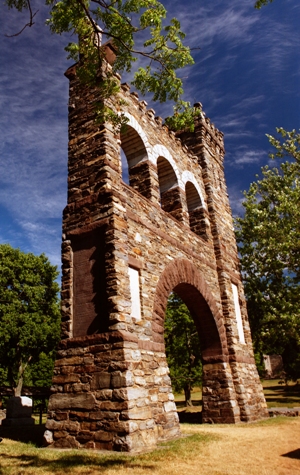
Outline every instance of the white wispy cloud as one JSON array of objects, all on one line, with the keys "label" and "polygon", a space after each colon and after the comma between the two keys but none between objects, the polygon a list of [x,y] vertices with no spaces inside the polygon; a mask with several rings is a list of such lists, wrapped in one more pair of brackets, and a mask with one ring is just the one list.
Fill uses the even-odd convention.
[{"label": "white wispy cloud", "polygon": [[229,186],[228,188],[228,192],[230,199],[230,204],[233,216],[236,217],[243,216],[244,212],[244,209],[242,204],[244,199],[243,193],[244,189],[238,187],[240,186],[236,183],[234,184]]},{"label": "white wispy cloud", "polygon": [[[248,4],[243,4],[236,0],[232,0],[230,3],[219,0],[209,3],[203,4],[195,0],[184,3],[182,2],[176,2],[177,7],[176,14],[180,21],[182,28],[187,34],[188,43],[195,47],[199,47],[203,48],[214,43],[216,41],[243,41],[247,42],[251,41],[251,35],[247,35],[253,24],[259,20],[253,8]],[[173,9],[174,2],[169,1],[165,3],[171,13]]]},{"label": "white wispy cloud", "polygon": [[[238,153],[235,154],[236,158],[234,162],[234,165],[243,165],[248,164],[259,163],[261,160],[263,155],[262,151],[246,150],[246,151]],[[232,165],[232,164],[233,163],[229,164]]]},{"label": "white wispy cloud", "polygon": [[60,265],[61,212],[66,202],[67,164],[67,114],[68,80],[62,75],[67,66],[64,55],[61,38],[50,35],[42,20],[30,29],[26,29],[21,36],[13,38],[4,38],[3,33],[14,34],[26,20],[13,12],[7,12],[2,5],[1,38],[1,62],[4,66],[0,78],[0,129],[2,133],[2,139],[0,143],[0,204],[11,215],[14,233],[10,226],[2,225],[2,241],[9,239],[12,245],[22,248],[26,251],[31,250],[39,254],[45,252],[55,264]]}]

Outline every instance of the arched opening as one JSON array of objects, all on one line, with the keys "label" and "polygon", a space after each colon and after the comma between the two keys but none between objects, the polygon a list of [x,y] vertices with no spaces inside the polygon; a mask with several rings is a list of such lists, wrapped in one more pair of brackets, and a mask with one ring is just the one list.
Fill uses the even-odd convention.
[{"label": "arched opening", "polygon": [[228,354],[225,329],[222,315],[215,299],[209,288],[198,269],[194,264],[185,259],[176,259],[166,266],[165,270],[161,275],[158,283],[156,287],[153,310],[153,338],[158,342],[164,343],[163,331],[164,327],[165,314],[168,298],[171,292],[175,292],[184,302],[188,307],[194,319],[200,338],[202,353],[202,358],[209,362],[212,357],[214,361],[224,361]]},{"label": "arched opening", "polygon": [[143,141],[140,136],[132,126],[126,125],[124,131],[121,132],[121,146],[124,152],[127,159],[128,165],[129,170],[139,163],[147,158],[147,152]]},{"label": "arched opening", "polygon": [[146,148],[142,139],[136,130],[128,124],[120,134],[121,144],[122,179],[127,184],[128,184],[144,196],[150,199],[151,193],[150,165]]},{"label": "arched opening", "polygon": [[192,184],[189,180],[186,184],[186,198],[188,211],[189,215],[189,219],[190,229],[195,233],[203,238],[207,239],[207,221],[205,218],[205,214],[203,206],[200,197],[196,188],[193,183]]},{"label": "arched opening", "polygon": [[199,337],[200,343],[202,350],[202,359],[208,360],[212,357],[221,359],[222,348],[221,345],[220,336],[214,317],[206,299],[204,297],[195,286],[188,283],[181,282],[172,289],[183,301],[188,308],[193,318]]},{"label": "arched opening", "polygon": [[172,387],[179,416],[181,422],[201,422],[202,400],[202,361],[199,337],[193,318],[188,308],[180,297],[173,291],[169,297],[166,311],[165,322],[165,343],[166,355],[170,373]]},{"label": "arched opening", "polygon": [[164,344],[165,311],[166,311],[168,298],[171,292],[175,292],[184,302],[190,311],[196,326],[200,341],[203,368],[202,387],[202,422],[235,422],[239,420],[239,412],[229,360],[225,326],[218,302],[203,278],[201,272],[189,261],[185,259],[176,259],[167,266],[161,276],[157,285],[154,298],[152,332],[152,338],[155,344]]},{"label": "arched opening", "polygon": [[197,190],[193,183],[187,181],[186,186],[186,193],[187,205],[189,213],[193,212],[196,209],[201,207],[202,205],[200,197]]},{"label": "arched opening", "polygon": [[160,194],[160,200],[161,208],[165,211],[169,213],[174,217],[180,221],[182,221],[182,204],[180,190],[178,184],[177,178],[173,168],[167,159],[163,157],[158,157],[157,164],[157,168],[159,184]]}]

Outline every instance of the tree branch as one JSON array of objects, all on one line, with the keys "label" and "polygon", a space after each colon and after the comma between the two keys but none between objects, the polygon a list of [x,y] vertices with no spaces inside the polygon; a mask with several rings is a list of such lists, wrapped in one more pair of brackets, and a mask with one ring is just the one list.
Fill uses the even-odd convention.
[{"label": "tree branch", "polygon": [[5,34],[5,36],[9,38],[19,36],[27,27],[31,27],[33,26],[35,22],[33,20],[39,10],[38,10],[33,13],[31,6],[30,0],[26,0],[27,5],[29,12],[29,22],[25,24],[23,28],[18,32],[12,35],[9,35]]}]

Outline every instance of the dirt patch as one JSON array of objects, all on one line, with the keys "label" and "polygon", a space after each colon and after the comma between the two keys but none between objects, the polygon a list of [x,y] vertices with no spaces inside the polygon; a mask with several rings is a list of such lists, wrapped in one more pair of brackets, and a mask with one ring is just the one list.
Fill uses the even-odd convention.
[{"label": "dirt patch", "polygon": [[236,426],[183,426],[183,432],[208,434],[220,437],[206,446],[197,457],[198,462],[201,463],[201,474],[218,475],[299,475],[300,471],[300,418],[291,419],[285,418],[275,419],[263,422],[251,424],[240,424]]}]

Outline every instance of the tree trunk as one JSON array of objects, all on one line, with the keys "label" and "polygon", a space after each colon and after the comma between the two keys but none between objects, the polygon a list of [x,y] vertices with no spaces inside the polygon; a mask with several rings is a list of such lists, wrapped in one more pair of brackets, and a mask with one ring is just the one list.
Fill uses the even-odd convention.
[{"label": "tree trunk", "polygon": [[188,382],[188,384],[186,384],[184,388],[185,398],[185,404],[188,408],[189,407],[193,406],[191,396],[191,386]]},{"label": "tree trunk", "polygon": [[26,369],[31,359],[31,357],[29,357],[27,362],[24,365],[21,359],[18,371],[18,378],[16,387],[12,388],[14,389],[14,396],[16,397],[20,397],[21,395],[23,385],[24,375]]},{"label": "tree trunk", "polygon": [[23,383],[23,376],[24,375],[20,376],[19,377],[17,385],[14,389],[14,396],[16,397],[20,397],[21,395]]}]

